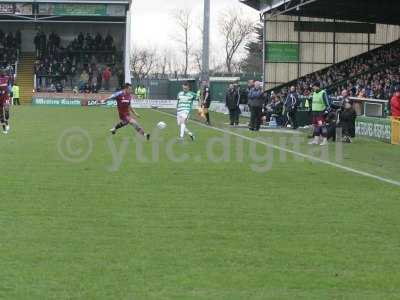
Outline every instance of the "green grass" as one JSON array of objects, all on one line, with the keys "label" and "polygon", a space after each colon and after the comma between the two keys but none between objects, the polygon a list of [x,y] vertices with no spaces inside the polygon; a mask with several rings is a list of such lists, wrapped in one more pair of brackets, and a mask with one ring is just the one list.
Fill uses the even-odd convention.
[{"label": "green grass", "polygon": [[[223,133],[191,124],[199,140],[173,146],[177,154],[187,153],[192,159],[184,163],[173,162],[167,158],[165,142],[160,143],[160,159],[156,162],[141,162],[136,159],[132,128],[124,128],[111,141],[107,131],[116,121],[116,111],[102,108],[85,109],[77,108],[19,107],[13,111],[12,132],[7,136],[0,136],[0,299],[269,299],[398,299],[400,292],[400,218],[399,187],[308,161],[298,162],[289,154],[286,162],[281,162],[277,151],[273,152],[273,168],[267,173],[253,172],[250,166],[256,164],[249,156],[250,142],[243,142],[244,160],[214,163],[205,161],[208,140],[221,137]],[[359,138],[353,145],[345,145],[343,165],[399,181],[399,147]],[[74,127],[81,128],[88,133],[93,144],[93,151],[86,161],[73,163],[61,159],[57,145],[64,131]],[[142,110],[144,127],[152,129],[158,121],[165,120],[169,126],[161,134],[165,141],[175,138],[177,132],[174,118],[149,110]],[[119,151],[127,137],[130,145],[117,172],[109,171],[114,162],[108,145],[112,141]],[[251,134],[245,131],[233,130],[241,134],[256,137],[269,137],[278,145],[280,135],[273,133]],[[83,149],[87,143],[80,139],[73,139],[73,150]],[[226,116],[213,115],[217,126],[223,126]],[[150,159],[152,144],[145,144],[143,153]],[[238,151],[231,145],[229,153],[234,157]],[[300,150],[309,154],[310,147],[303,145]],[[259,144],[257,151],[261,154],[266,150]],[[232,145],[237,142],[232,136]]]}]

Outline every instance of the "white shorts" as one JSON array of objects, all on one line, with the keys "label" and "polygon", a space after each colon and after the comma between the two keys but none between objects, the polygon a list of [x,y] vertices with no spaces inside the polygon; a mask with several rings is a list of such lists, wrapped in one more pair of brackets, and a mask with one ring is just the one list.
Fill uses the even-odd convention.
[{"label": "white shorts", "polygon": [[187,120],[189,116],[189,113],[187,112],[179,112],[177,115],[177,121],[178,125],[179,125]]}]

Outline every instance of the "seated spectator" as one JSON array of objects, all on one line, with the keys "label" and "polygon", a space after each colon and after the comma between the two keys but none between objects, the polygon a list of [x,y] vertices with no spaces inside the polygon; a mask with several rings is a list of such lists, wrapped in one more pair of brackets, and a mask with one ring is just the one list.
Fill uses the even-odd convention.
[{"label": "seated spectator", "polygon": [[97,78],[96,76],[93,76],[90,84],[90,91],[93,93],[98,93],[98,89]]},{"label": "seated spectator", "polygon": [[89,83],[87,83],[84,85],[83,92],[87,94],[90,93],[91,93],[91,89]]},{"label": "seated spectator", "polygon": [[83,70],[80,76],[79,81],[79,88],[80,92],[84,92],[85,90],[86,85],[88,85],[89,77],[89,75],[86,70]]},{"label": "seated spectator", "polygon": [[271,126],[279,126],[279,127],[283,126],[283,112],[284,104],[281,100],[279,96],[272,92],[271,97],[271,103],[267,104],[267,105],[264,111],[265,116],[265,120],[270,123]]},{"label": "seated spectator", "polygon": [[56,92],[58,93],[62,93],[63,91],[63,86],[61,82],[59,80],[55,85]]},{"label": "seated spectator", "polygon": [[367,98],[367,95],[365,87],[364,89],[360,89],[362,90],[358,93],[357,97],[360,98]]},{"label": "seated spectator", "polygon": [[53,93],[57,92],[56,91],[56,88],[54,83],[51,83],[50,88],[49,86],[48,92]]}]

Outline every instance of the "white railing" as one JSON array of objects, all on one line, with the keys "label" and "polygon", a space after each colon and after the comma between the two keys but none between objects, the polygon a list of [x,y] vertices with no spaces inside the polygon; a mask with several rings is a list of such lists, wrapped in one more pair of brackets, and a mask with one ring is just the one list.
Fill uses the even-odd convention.
[{"label": "white railing", "polygon": [[[354,101],[354,102],[362,105],[358,109],[362,111],[358,111],[356,112],[363,116],[370,117],[386,117],[386,108],[389,104],[389,100],[385,100],[377,99],[366,98],[350,97],[350,100]],[[356,105],[356,109],[357,111],[357,106]]]}]

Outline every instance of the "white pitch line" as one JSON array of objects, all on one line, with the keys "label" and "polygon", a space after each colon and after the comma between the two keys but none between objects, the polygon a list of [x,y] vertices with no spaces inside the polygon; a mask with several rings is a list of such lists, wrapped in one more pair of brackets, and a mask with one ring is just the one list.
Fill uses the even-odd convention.
[{"label": "white pitch line", "polygon": [[[345,166],[340,164],[325,160],[309,155],[272,144],[249,137],[230,131],[216,127],[203,124],[199,122],[194,120],[189,120],[199,126],[210,129],[241,138],[245,140],[257,143],[268,147],[277,150],[292,154],[303,158],[323,164],[352,173],[362,176],[370,178],[383,182],[391,184],[400,187],[400,181],[395,180],[379,176],[366,172]],[[155,110],[162,114],[166,115],[170,117],[175,117],[172,114],[158,110]]]}]

